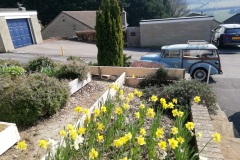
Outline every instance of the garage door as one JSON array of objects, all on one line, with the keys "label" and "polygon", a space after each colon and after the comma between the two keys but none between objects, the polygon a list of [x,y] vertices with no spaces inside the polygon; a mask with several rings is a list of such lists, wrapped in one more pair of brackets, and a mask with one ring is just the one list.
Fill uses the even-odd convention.
[{"label": "garage door", "polygon": [[29,26],[28,21],[27,19],[8,19],[7,22],[10,33],[14,47],[15,48],[17,48],[33,44],[33,42]]}]

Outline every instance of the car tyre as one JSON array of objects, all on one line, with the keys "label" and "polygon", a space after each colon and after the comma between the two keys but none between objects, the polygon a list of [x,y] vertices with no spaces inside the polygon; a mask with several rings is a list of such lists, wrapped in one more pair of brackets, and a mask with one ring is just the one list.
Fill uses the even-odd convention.
[{"label": "car tyre", "polygon": [[222,48],[223,47],[223,43],[220,37],[217,41],[217,46],[218,48]]},{"label": "car tyre", "polygon": [[203,81],[207,79],[207,71],[206,70],[202,68],[199,68],[195,70],[194,71],[192,75],[193,78],[199,81]]}]

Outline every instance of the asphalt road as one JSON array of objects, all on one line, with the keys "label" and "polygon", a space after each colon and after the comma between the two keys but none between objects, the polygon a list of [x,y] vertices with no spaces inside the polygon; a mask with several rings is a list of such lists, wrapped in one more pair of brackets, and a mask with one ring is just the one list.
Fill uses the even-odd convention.
[{"label": "asphalt road", "polygon": [[[240,46],[238,47],[228,47],[221,49],[219,49],[223,75],[215,75],[211,76],[210,83],[212,87],[213,92],[217,95],[219,105],[221,109],[225,112],[229,119],[233,123],[239,134],[240,134],[240,70]],[[9,59],[9,58],[17,60],[23,63],[27,63],[29,60],[34,58],[40,55],[46,55],[50,57],[57,62],[62,62],[66,61],[67,57],[71,55],[76,56],[80,56],[88,61],[97,61],[97,48],[95,44],[78,42],[68,41],[52,41],[46,43],[24,47],[17,49],[13,51],[15,53],[0,53],[0,59]],[[157,53],[159,53],[161,49],[159,48],[124,48],[124,53],[131,55],[133,61],[139,60],[142,55]],[[62,45],[64,49],[64,56],[62,56],[61,49]]]},{"label": "asphalt road", "polygon": [[234,122],[233,123],[238,133],[240,134],[240,81],[240,47],[233,47],[229,46],[219,50],[220,52],[220,59],[223,72],[223,75],[215,75],[211,76],[210,84],[212,87],[213,92],[216,94],[220,108],[225,112],[230,122]]}]

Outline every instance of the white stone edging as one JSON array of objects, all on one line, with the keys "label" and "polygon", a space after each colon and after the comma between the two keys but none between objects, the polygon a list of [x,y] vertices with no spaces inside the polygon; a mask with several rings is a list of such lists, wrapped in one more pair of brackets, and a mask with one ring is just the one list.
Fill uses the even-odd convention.
[{"label": "white stone edging", "polygon": [[[92,115],[90,114],[93,113],[95,109],[100,109],[101,105],[103,105],[109,97],[110,98],[111,98],[115,96],[117,92],[113,89],[109,89],[89,108],[91,109],[88,109],[89,113],[88,115]],[[114,82],[119,88],[123,86],[124,83],[125,85],[126,73],[125,71],[118,79]],[[74,125],[75,128],[79,127],[77,126],[81,127],[83,126],[85,118],[86,118],[86,115],[83,115]],[[55,155],[56,151],[56,149],[57,149],[59,145],[64,145],[63,143],[63,139],[61,139],[61,140],[57,142],[58,143],[54,146],[55,147],[51,149],[51,153],[49,154],[54,155]],[[46,159],[48,155],[46,155],[40,160],[48,160]]]},{"label": "white stone edging", "polygon": [[20,140],[20,136],[16,125],[17,124],[11,123],[0,122],[0,125],[3,125],[8,127],[6,128],[2,131],[0,131],[0,155],[1,155],[10,148],[17,142]]},{"label": "white stone edging", "polygon": [[87,79],[86,79],[82,81],[81,81],[77,78],[74,80],[70,82],[69,81],[69,86],[71,95],[78,91],[78,90],[90,82],[91,82],[92,78],[91,79],[91,74],[89,71],[87,74]]}]

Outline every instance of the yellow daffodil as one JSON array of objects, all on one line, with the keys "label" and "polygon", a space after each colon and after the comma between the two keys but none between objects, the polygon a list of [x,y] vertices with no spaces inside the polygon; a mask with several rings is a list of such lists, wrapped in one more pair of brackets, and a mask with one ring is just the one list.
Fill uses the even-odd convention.
[{"label": "yellow daffodil", "polygon": [[83,111],[85,115],[88,115],[89,111],[87,109],[83,109],[85,110]]},{"label": "yellow daffodil", "polygon": [[114,88],[114,84],[109,84],[109,88],[112,89]]},{"label": "yellow daffodil", "polygon": [[17,145],[16,149],[20,150],[18,151],[25,150],[26,150],[27,146],[27,143],[26,145],[25,140],[22,141],[17,143]]},{"label": "yellow daffodil", "polygon": [[160,128],[158,128],[156,132],[157,139],[158,138],[160,138],[158,137],[163,138],[163,134],[164,134],[163,128],[158,129]]},{"label": "yellow daffodil", "polygon": [[136,118],[139,118],[140,117],[140,113],[138,112],[135,113]]},{"label": "yellow daffodil", "polygon": [[161,98],[160,101],[161,104],[166,103],[166,102],[165,98]]},{"label": "yellow daffodil", "polygon": [[123,90],[122,88],[119,92],[120,96],[121,95],[123,94]]},{"label": "yellow daffodil", "polygon": [[134,95],[133,93],[129,93],[128,96],[129,94],[129,99],[132,99]]},{"label": "yellow daffodil", "polygon": [[129,140],[128,139],[125,135],[124,137],[120,137],[120,141],[121,140],[123,144],[127,144],[125,143]]},{"label": "yellow daffodil", "polygon": [[197,133],[197,137],[199,140],[202,136],[202,133],[200,132]]},{"label": "yellow daffodil", "polygon": [[177,137],[177,141],[181,144],[186,141],[184,139],[183,137],[182,139],[181,135],[178,139]]},{"label": "yellow daffodil", "polygon": [[39,144],[38,145],[43,148],[46,149],[47,149],[47,141],[45,140],[39,140]]},{"label": "yellow daffodil", "polygon": [[104,131],[103,130],[104,126],[102,126],[104,125],[98,122],[97,126],[98,125],[97,131],[98,130]]},{"label": "yellow daffodil", "polygon": [[90,122],[91,118],[90,116],[87,116],[84,121],[86,122]]},{"label": "yellow daffodil", "polygon": [[104,139],[102,134],[101,136],[98,132],[98,138],[97,139],[100,144],[100,142],[103,138]]},{"label": "yellow daffodil", "polygon": [[125,158],[119,160],[128,160],[126,156]]},{"label": "yellow daffodil", "polygon": [[173,126],[172,131],[171,133],[175,135],[176,134],[178,133],[178,128],[174,127]]},{"label": "yellow daffodil", "polygon": [[117,108],[116,111],[117,114],[120,115],[122,114],[122,108]]},{"label": "yellow daffodil", "polygon": [[177,99],[174,98],[172,101],[173,103],[177,104]]},{"label": "yellow daffodil", "polygon": [[124,95],[120,95],[119,97],[122,101],[124,99]]},{"label": "yellow daffodil", "polygon": [[161,140],[158,144],[160,148],[163,148],[161,149],[165,150],[167,145],[166,146],[166,142]]},{"label": "yellow daffodil", "polygon": [[89,154],[89,159],[93,159],[98,157],[98,152],[93,148],[92,148],[90,153]]},{"label": "yellow daffodil", "polygon": [[168,102],[170,103],[168,104],[170,109],[173,109],[174,107],[174,106],[172,102]]},{"label": "yellow daffodil", "polygon": [[70,130],[70,131],[75,129],[72,124],[67,124],[67,129]]},{"label": "yellow daffodil", "polygon": [[106,112],[106,108],[107,107],[103,106],[102,105],[101,110],[104,114]]},{"label": "yellow daffodil", "polygon": [[134,91],[134,94],[137,94],[138,92],[136,88]]},{"label": "yellow daffodil", "polygon": [[172,110],[173,115],[175,118],[178,114],[178,110],[176,109],[174,110]]},{"label": "yellow daffodil", "polygon": [[147,114],[149,118],[154,118],[155,114],[155,111],[154,113],[153,109],[150,108],[146,111],[148,111]]},{"label": "yellow daffodil", "polygon": [[85,133],[86,129],[87,128],[82,127],[78,129],[78,134],[79,134],[81,135]]},{"label": "yellow daffodil", "polygon": [[123,143],[119,138],[118,140],[114,140],[114,146],[119,147],[123,145]]},{"label": "yellow daffodil", "polygon": [[100,110],[99,109],[95,109],[94,111],[96,116],[99,116],[100,112]]},{"label": "yellow daffodil", "polygon": [[145,105],[141,103],[140,106],[141,109],[144,109],[145,107]]},{"label": "yellow daffodil", "polygon": [[76,130],[70,130],[70,134],[72,139],[76,139],[77,134]]},{"label": "yellow daffodil", "polygon": [[133,73],[132,78],[135,78],[135,75]]},{"label": "yellow daffodil", "polygon": [[179,111],[178,114],[179,117],[182,117],[184,114],[184,112]]},{"label": "yellow daffodil", "polygon": [[171,149],[176,149],[174,148],[178,147],[178,141],[176,141],[173,137],[172,139],[168,139],[169,145],[173,148]]},{"label": "yellow daffodil", "polygon": [[162,104],[164,109],[167,109],[168,108],[168,104],[166,103],[164,103]]},{"label": "yellow daffodil", "polygon": [[137,96],[140,97],[142,96],[142,92],[138,91],[140,92],[137,92]]},{"label": "yellow daffodil", "polygon": [[116,91],[120,88],[119,87],[115,85],[114,88],[115,92]]},{"label": "yellow daffodil", "polygon": [[201,101],[200,97],[198,96],[197,95],[194,99],[196,103],[200,103],[198,102]]},{"label": "yellow daffodil", "polygon": [[64,137],[66,136],[66,131],[65,130],[61,130],[60,133],[61,136]]},{"label": "yellow daffodil", "polygon": [[126,102],[127,104],[130,100],[130,98],[126,98]]},{"label": "yellow daffodil", "polygon": [[215,132],[213,135],[214,139],[216,143],[220,143],[219,142],[221,139],[221,135],[219,133]]},{"label": "yellow daffodil", "polygon": [[138,144],[141,145],[146,144],[145,140],[143,139],[145,138],[140,135],[137,139],[138,139]]},{"label": "yellow daffodil", "polygon": [[153,95],[152,94],[151,100],[152,102],[156,102],[158,100],[157,96]]},{"label": "yellow daffodil", "polygon": [[194,129],[194,125],[196,125],[192,122],[188,122],[186,125],[186,128],[189,130],[193,130]]},{"label": "yellow daffodil", "polygon": [[146,133],[145,129],[143,128],[142,129],[141,127],[140,132],[143,137]]},{"label": "yellow daffodil", "polygon": [[132,135],[130,131],[129,133],[124,136],[129,140],[133,139],[132,138]]},{"label": "yellow daffodil", "polygon": [[82,108],[78,106],[75,108],[75,113],[81,112],[82,110]]},{"label": "yellow daffodil", "polygon": [[124,104],[123,107],[126,111],[130,106],[128,104]]}]

